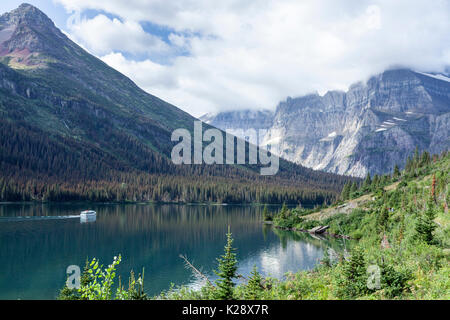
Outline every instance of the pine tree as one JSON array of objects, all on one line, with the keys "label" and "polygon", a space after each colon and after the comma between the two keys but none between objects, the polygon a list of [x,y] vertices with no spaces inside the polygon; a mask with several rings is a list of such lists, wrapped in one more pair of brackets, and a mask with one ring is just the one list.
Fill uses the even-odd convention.
[{"label": "pine tree", "polygon": [[388,225],[389,213],[387,208],[381,208],[378,213],[376,221],[377,222],[378,230],[378,231],[382,232],[386,231],[387,225]]},{"label": "pine tree", "polygon": [[268,221],[272,220],[272,218],[268,212],[267,204],[266,206],[265,204],[263,211],[263,219],[264,221]]},{"label": "pine tree", "polygon": [[232,247],[233,240],[231,232],[228,226],[227,243],[224,250],[224,255],[217,259],[219,265],[218,267],[219,271],[214,270],[215,274],[220,278],[215,282],[217,286],[216,294],[216,298],[222,300],[229,300],[233,299],[233,289],[235,285],[232,278],[236,278],[237,264],[236,254],[234,252],[236,249]]},{"label": "pine tree", "polygon": [[426,151],[424,151],[421,156],[420,162],[420,166],[423,167],[427,165],[431,162],[431,158],[429,153]]},{"label": "pine tree", "polygon": [[394,168],[394,170],[393,175],[394,179],[398,179],[401,175],[398,165],[396,164]]},{"label": "pine tree", "polygon": [[282,207],[279,213],[279,216],[282,218],[286,218],[288,215],[288,209],[286,205],[286,203],[283,203]]},{"label": "pine tree", "polygon": [[436,214],[434,203],[431,193],[427,203],[427,209],[424,214],[419,216],[416,225],[416,238],[425,242],[428,244],[434,244],[434,238],[433,233],[437,226],[434,221]]},{"label": "pine tree", "polygon": [[377,174],[376,174],[373,179],[371,185],[370,190],[372,190],[373,191],[377,189],[378,185],[382,183],[382,181],[383,177],[380,178]]},{"label": "pine tree", "polygon": [[364,181],[363,184],[362,188],[364,192],[365,192],[369,191],[372,183],[371,177],[369,172],[368,172]]},{"label": "pine tree", "polygon": [[419,150],[417,145],[414,153],[413,161],[416,166],[419,161]]},{"label": "pine tree", "polygon": [[248,281],[245,292],[244,293],[244,298],[248,300],[257,300],[261,299],[261,295],[263,290],[262,285],[262,278],[260,274],[257,270],[256,266],[254,266],[252,272],[251,271],[251,276]]},{"label": "pine tree", "polygon": [[407,174],[411,173],[413,166],[413,161],[410,156],[408,156],[405,167],[405,174]]},{"label": "pine tree", "polygon": [[351,199],[355,197],[356,195],[356,193],[358,189],[356,182],[353,182],[350,189],[349,195],[349,199]]},{"label": "pine tree", "polygon": [[344,261],[342,269],[342,277],[338,280],[338,284],[337,293],[338,297],[346,299],[353,298],[362,294],[367,291],[367,286],[366,263],[364,253],[362,249],[358,246],[351,250],[351,255],[348,261]]},{"label": "pine tree", "polygon": [[350,193],[351,183],[349,182],[347,182],[344,186],[341,193],[341,199],[345,201],[345,200],[349,199]]}]

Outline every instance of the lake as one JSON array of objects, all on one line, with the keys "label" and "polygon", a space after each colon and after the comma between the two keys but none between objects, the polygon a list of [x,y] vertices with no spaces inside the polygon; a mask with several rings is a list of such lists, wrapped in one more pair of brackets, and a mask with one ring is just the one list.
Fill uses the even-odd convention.
[{"label": "lake", "polygon": [[[171,284],[198,286],[198,281],[185,266],[180,254],[186,255],[191,262],[214,280],[213,270],[218,268],[216,258],[222,254],[226,241],[226,233],[229,225],[232,232],[239,262],[238,273],[247,276],[255,264],[263,275],[282,278],[286,272],[312,269],[329,249],[340,250],[343,245],[341,240],[316,238],[304,233],[280,230],[261,223],[263,207],[259,206],[213,205],[101,204],[0,204],[0,299],[55,299],[66,280],[66,268],[70,265],[79,265],[82,271],[87,259],[98,258],[102,264],[109,265],[115,256],[122,254],[122,261],[118,268],[118,273],[126,284],[131,270],[140,273],[145,267],[145,291],[151,296],[169,288]],[[77,215],[85,209],[97,210],[96,222],[82,223]],[[268,211],[275,211],[279,208],[271,206]]]}]

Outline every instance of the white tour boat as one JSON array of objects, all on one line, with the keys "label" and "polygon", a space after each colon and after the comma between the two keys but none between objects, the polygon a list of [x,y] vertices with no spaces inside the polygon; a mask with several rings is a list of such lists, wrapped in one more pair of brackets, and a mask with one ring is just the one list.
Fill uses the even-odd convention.
[{"label": "white tour boat", "polygon": [[84,210],[86,211],[82,211],[80,215],[80,221],[83,222],[91,222],[96,220],[96,212],[92,210]]}]

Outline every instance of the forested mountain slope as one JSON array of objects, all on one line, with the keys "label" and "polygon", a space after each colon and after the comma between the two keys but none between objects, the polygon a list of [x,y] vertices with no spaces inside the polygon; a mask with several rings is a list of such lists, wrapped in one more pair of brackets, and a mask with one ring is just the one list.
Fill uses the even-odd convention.
[{"label": "forested mountain slope", "polygon": [[174,165],[170,158],[172,147],[171,135],[174,129],[184,128],[193,133],[195,118],[176,107],[143,91],[129,79],[84,50],[63,34],[43,12],[27,3],[0,17],[0,201],[31,200],[162,201],[260,202],[275,202],[286,201],[292,203],[303,201],[314,203],[333,200],[349,178],[308,169],[282,160],[278,175],[270,177],[260,177],[257,166],[227,165]]}]

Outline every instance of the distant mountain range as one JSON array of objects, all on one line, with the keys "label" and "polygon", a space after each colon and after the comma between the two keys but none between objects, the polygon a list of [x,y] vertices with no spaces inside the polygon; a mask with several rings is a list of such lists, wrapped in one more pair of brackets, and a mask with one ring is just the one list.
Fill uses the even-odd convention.
[{"label": "distant mountain range", "polygon": [[173,129],[184,128],[193,133],[195,118],[176,107],[140,89],[131,80],[88,53],[62,33],[46,15],[34,6],[23,4],[19,8],[0,16],[0,200],[27,200],[31,199],[58,200],[127,200],[240,202],[262,201],[277,202],[286,200],[293,202],[308,198],[310,202],[329,200],[336,196],[348,178],[316,171],[282,160],[279,172],[275,177],[262,177],[253,165],[174,165],[169,157],[175,142],[170,141]]},{"label": "distant mountain range", "polygon": [[412,154],[417,146],[421,150],[427,150],[432,153],[437,153],[450,148],[450,79],[448,74],[433,74],[404,69],[393,69],[372,77],[365,83],[360,82],[351,86],[347,92],[331,91],[322,96],[314,94],[288,99],[278,104],[275,111],[230,111],[217,114],[208,114],[200,118],[205,122],[244,138],[250,138],[237,129],[267,129],[266,133],[259,137],[258,144],[264,146],[268,144],[272,146],[271,150],[286,159],[311,168],[341,174],[363,177],[369,172],[373,175],[391,172],[395,165],[402,167],[407,157]]}]

